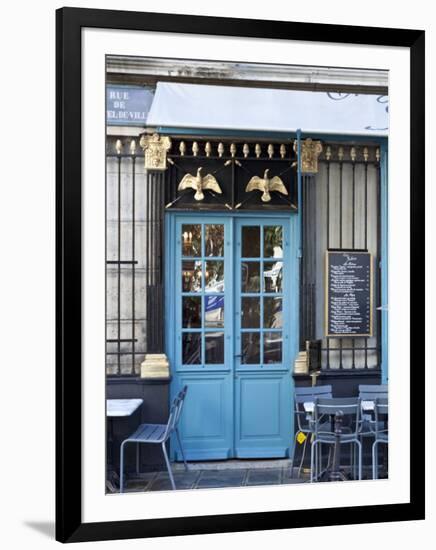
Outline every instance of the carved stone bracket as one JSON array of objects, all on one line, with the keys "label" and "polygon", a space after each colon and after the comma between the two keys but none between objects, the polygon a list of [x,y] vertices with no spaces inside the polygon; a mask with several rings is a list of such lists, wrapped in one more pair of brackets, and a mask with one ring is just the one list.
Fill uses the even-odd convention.
[{"label": "carved stone bracket", "polygon": [[[314,141],[310,138],[308,138],[301,142],[301,169],[302,173],[308,173],[313,174],[318,172],[318,158],[322,150],[322,145],[320,141]],[[298,149],[297,140],[294,143],[294,149],[298,154]]]},{"label": "carved stone bracket", "polygon": [[160,136],[156,133],[152,135],[142,135],[140,141],[140,146],[144,149],[145,169],[148,170],[163,171],[167,169],[167,153],[171,146],[171,139],[167,136]]}]

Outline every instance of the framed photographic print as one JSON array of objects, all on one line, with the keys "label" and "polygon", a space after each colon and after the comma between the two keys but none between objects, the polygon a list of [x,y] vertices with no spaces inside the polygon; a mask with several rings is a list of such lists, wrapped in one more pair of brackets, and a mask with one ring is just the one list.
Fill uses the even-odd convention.
[{"label": "framed photographic print", "polygon": [[57,11],[57,539],[66,542],[424,519],[424,31],[65,8]]}]

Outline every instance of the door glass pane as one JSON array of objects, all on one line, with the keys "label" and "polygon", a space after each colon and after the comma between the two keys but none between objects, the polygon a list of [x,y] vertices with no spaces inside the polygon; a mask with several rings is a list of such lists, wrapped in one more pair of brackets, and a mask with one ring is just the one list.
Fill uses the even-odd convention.
[{"label": "door glass pane", "polygon": [[194,296],[196,297],[182,297],[182,324],[183,328],[201,328],[201,297]]},{"label": "door glass pane", "polygon": [[260,299],[252,297],[242,297],[241,300],[241,324],[242,328],[260,328]]},{"label": "door glass pane", "polygon": [[182,261],[182,292],[201,292],[202,268],[202,261]]},{"label": "door glass pane", "polygon": [[207,295],[209,296],[205,296],[205,328],[219,328],[224,327],[224,296]]},{"label": "door glass pane", "polygon": [[182,360],[183,364],[201,364],[201,333],[183,333],[182,342]]},{"label": "door glass pane", "polygon": [[282,332],[264,332],[263,336],[264,338],[264,356],[263,363],[280,363],[282,360]]},{"label": "door glass pane", "polygon": [[208,256],[222,257],[224,254],[224,225],[220,224],[215,224],[211,225],[205,225],[205,255]]},{"label": "door glass pane", "polygon": [[264,320],[263,327],[268,328],[281,329],[283,325],[282,320],[282,298],[268,297],[264,297]]},{"label": "door glass pane", "polygon": [[255,258],[260,256],[260,226],[242,226],[242,257]]},{"label": "door glass pane", "polygon": [[224,332],[214,332],[212,333],[206,333],[205,340],[205,363],[210,364],[224,364]]},{"label": "door glass pane", "polygon": [[183,224],[181,229],[182,255],[184,256],[188,256],[201,257],[201,224],[190,225],[192,224]]},{"label": "door glass pane", "polygon": [[205,292],[224,292],[224,261],[205,261]]},{"label": "door glass pane", "polygon": [[242,292],[260,292],[260,262],[243,262],[241,265],[241,286]]},{"label": "door glass pane", "polygon": [[242,333],[241,336],[242,343],[241,348],[241,364],[260,364],[260,333],[254,332],[250,332],[248,333]]},{"label": "door glass pane", "polygon": [[264,226],[264,257],[283,258],[283,239],[282,232],[283,234],[282,226]]},{"label": "door glass pane", "polygon": [[282,292],[283,262],[279,261],[275,262],[264,262],[264,270],[263,274],[264,282],[264,292],[275,292],[279,293]]}]

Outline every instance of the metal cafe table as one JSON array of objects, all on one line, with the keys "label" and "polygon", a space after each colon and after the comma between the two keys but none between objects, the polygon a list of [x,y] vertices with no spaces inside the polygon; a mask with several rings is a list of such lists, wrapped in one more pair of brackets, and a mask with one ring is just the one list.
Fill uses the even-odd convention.
[{"label": "metal cafe table", "polygon": [[[340,471],[339,454],[339,440],[342,430],[342,417],[335,415],[332,419],[334,428],[333,431],[335,433],[336,439],[334,447],[333,464],[324,473],[329,481],[335,481],[346,480]],[[370,400],[362,400],[360,404],[362,413],[366,411],[367,412],[374,411],[375,405],[374,401]],[[313,416],[315,404],[312,400],[307,402],[304,402],[303,407],[308,416]]]},{"label": "metal cafe table", "polygon": [[119,485],[119,477],[112,464],[114,454],[113,421],[116,418],[126,418],[131,416],[143,403],[143,399],[137,398],[131,399],[106,399],[106,415],[109,421],[108,446],[108,469],[106,485],[108,490],[112,492],[116,490],[114,485]]}]

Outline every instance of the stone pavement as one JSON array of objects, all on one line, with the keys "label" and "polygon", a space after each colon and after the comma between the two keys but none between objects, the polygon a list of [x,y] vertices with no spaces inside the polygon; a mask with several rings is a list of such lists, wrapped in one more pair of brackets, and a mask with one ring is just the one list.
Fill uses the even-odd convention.
[{"label": "stone pavement", "polygon": [[[307,477],[298,478],[291,477],[289,467],[242,468],[210,469],[195,468],[190,467],[189,471],[174,468],[174,477],[177,489],[182,490],[252,486],[294,484],[308,481]],[[171,490],[170,480],[167,472],[147,472],[149,473],[131,474],[126,478],[125,492],[135,492],[164,491]]]}]

